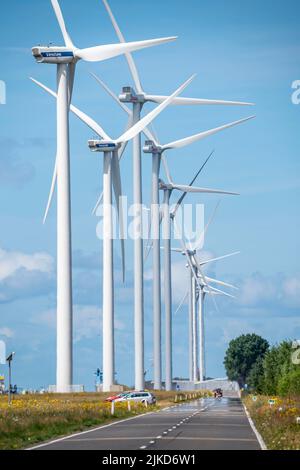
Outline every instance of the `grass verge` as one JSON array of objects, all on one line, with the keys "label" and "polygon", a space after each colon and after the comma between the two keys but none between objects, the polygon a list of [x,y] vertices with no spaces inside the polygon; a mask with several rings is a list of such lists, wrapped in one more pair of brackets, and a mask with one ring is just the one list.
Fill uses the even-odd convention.
[{"label": "grass verge", "polygon": [[[243,400],[257,429],[263,438],[268,450],[300,450],[300,424],[297,424],[297,417],[300,417],[300,397],[287,398],[260,396],[255,396],[247,395]],[[270,405],[269,400],[272,400]]]}]

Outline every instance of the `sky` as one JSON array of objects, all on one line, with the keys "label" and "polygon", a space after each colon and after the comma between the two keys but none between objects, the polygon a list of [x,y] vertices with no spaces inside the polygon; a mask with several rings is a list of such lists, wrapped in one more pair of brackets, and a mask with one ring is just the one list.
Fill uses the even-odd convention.
[{"label": "sky", "polygon": [[[150,94],[169,94],[194,73],[198,75],[186,91],[184,96],[254,102],[256,107],[170,107],[154,123],[161,142],[165,143],[254,114],[256,119],[184,149],[166,153],[173,178],[177,183],[187,184],[213,149],[215,154],[197,181],[197,185],[240,192],[240,197],[222,197],[216,216],[207,233],[202,256],[221,255],[239,250],[241,254],[213,265],[206,272],[240,287],[235,299],[218,298],[218,307],[208,298],[205,305],[207,374],[212,377],[224,376],[223,357],[230,340],[243,333],[257,333],[273,344],[284,339],[300,339],[299,201],[300,191],[299,127],[300,106],[292,103],[292,83],[300,78],[300,32],[298,22],[300,7],[298,0],[278,1],[198,0],[132,1],[111,0],[110,4],[127,41],[177,35],[177,41],[133,54],[145,89]],[[28,78],[33,77],[54,89],[56,77],[54,66],[36,64],[31,54],[31,47],[52,42],[62,46],[62,38],[49,0],[12,0],[1,4],[0,50],[1,54],[0,79],[6,86],[6,105],[0,105],[0,339],[6,343],[8,351],[16,351],[12,380],[23,388],[39,388],[55,383],[56,267],[56,204],[52,206],[46,226],[42,221],[51,181],[56,149],[56,130],[55,101],[35,86]],[[93,389],[95,370],[101,366],[102,284],[102,263],[101,242],[96,235],[98,220],[90,214],[102,188],[102,156],[90,153],[86,144],[92,132],[72,116],[70,120],[71,152],[74,310],[74,383]],[[123,57],[96,64],[78,63],[73,103],[98,121],[110,136],[119,137],[126,125],[126,116],[88,73],[95,72],[118,94],[125,85],[133,85],[126,61]],[[132,241],[126,243],[127,259],[127,276],[125,286],[121,281],[120,249],[116,242],[116,370],[119,383],[134,384]],[[77,48],[118,42],[101,0],[60,0],[70,34]],[[188,373],[188,306],[184,305],[174,317],[174,376],[186,377]],[[145,267],[145,367],[148,379],[152,377],[152,275],[150,258]],[[173,306],[175,311],[188,287],[188,274],[183,257],[175,254],[173,258]],[[132,148],[129,144],[121,167],[124,192],[132,201]],[[144,202],[150,202],[151,157],[143,154]],[[207,222],[220,198],[189,196],[186,203],[204,203]],[[0,373],[8,374],[6,366],[0,364]],[[147,103],[145,114],[154,107]]]}]

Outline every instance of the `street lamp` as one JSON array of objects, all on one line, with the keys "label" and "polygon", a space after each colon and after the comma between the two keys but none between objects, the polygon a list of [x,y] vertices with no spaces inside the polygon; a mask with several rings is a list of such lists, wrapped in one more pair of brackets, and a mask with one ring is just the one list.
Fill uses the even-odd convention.
[{"label": "street lamp", "polygon": [[15,353],[16,352],[13,352],[7,357],[6,362],[8,363],[9,371],[9,381],[8,398],[8,402],[10,406],[11,404],[11,389],[12,385],[11,380],[11,366]]}]

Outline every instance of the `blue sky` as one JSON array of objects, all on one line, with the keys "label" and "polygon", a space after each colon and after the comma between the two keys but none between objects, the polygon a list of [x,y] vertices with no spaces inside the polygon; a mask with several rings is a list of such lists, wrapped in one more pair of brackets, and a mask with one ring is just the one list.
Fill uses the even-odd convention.
[{"label": "blue sky", "polygon": [[[184,107],[167,109],[154,124],[163,143],[254,114],[258,115],[255,120],[182,150],[170,153],[167,160],[177,183],[187,183],[213,148],[216,153],[198,181],[199,185],[233,190],[242,193],[239,198],[223,198],[217,216],[206,237],[205,251],[218,255],[241,249],[240,256],[213,266],[209,272],[239,284],[240,291],[236,300],[219,299],[219,312],[207,301],[207,350],[208,372],[211,376],[223,375],[223,356],[229,340],[241,333],[254,332],[262,335],[272,343],[282,339],[300,337],[300,289],[299,250],[300,230],[298,206],[300,184],[299,133],[300,107],[291,103],[292,82],[300,78],[300,34],[298,22],[300,7],[296,0],[258,2],[191,0],[184,2],[172,0],[146,2],[111,0],[110,4],[128,41],[178,34],[177,42],[135,53],[135,57],[145,91],[154,94],[169,94],[194,72],[198,76],[185,92],[186,96],[256,102],[256,108]],[[9,349],[16,350],[15,381],[21,386],[40,387],[55,381],[55,229],[55,203],[46,226],[42,226],[42,217],[48,194],[55,157],[55,102],[29,81],[31,75],[54,89],[55,85],[55,67],[35,64],[30,50],[35,44],[54,42],[62,44],[61,35],[49,0],[13,0],[2,4],[0,42],[1,60],[0,77],[7,85],[7,104],[0,107],[0,340],[5,340]],[[102,160],[88,151],[86,143],[92,132],[71,116],[72,211],[73,223],[75,329],[75,382],[93,386],[93,372],[101,363],[101,244],[96,235],[97,220],[89,214],[101,190]],[[121,135],[127,118],[88,74],[93,70],[117,93],[132,81],[124,57],[97,64],[78,64],[73,103],[97,120],[111,136]],[[60,0],[71,37],[78,48],[118,41],[101,0],[76,1]],[[129,383],[133,382],[132,245],[127,242],[128,273],[126,286],[120,284],[119,248],[116,244],[116,283],[117,371],[119,381]],[[187,306],[174,318],[174,375],[187,375]],[[146,265],[146,368],[151,376],[152,323],[151,314],[151,262]],[[184,293],[187,274],[182,257],[174,258],[174,308]],[[132,182],[131,145],[122,162],[123,185],[130,201]],[[149,156],[144,155],[144,202],[149,203],[151,162]],[[190,197],[187,202],[203,202],[208,219],[218,199]]]}]

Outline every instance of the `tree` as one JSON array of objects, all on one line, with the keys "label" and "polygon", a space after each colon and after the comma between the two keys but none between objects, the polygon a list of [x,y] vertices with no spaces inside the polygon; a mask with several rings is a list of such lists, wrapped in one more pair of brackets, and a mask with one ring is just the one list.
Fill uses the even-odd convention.
[{"label": "tree", "polygon": [[251,368],[246,380],[250,388],[257,393],[262,393],[264,388],[264,357],[259,357]]},{"label": "tree", "polygon": [[[272,347],[267,353],[264,359],[263,367],[264,371],[263,386],[263,393],[270,395],[274,394],[290,394],[289,390],[295,389],[295,379],[297,382],[297,373],[294,377],[293,373],[298,371],[299,366],[294,364],[291,359],[292,350],[292,341],[284,341],[277,345]],[[292,380],[293,385],[291,385],[290,380]]]},{"label": "tree", "polygon": [[299,370],[294,370],[284,375],[279,379],[278,384],[277,391],[278,389],[278,394],[282,396],[299,396],[300,394],[300,370],[298,369]]},{"label": "tree", "polygon": [[242,335],[230,342],[224,360],[224,364],[229,380],[236,380],[242,388],[246,383],[251,370],[259,359],[262,359],[265,355],[269,347],[269,345],[267,341],[261,337],[255,334],[249,334],[245,335]]}]

